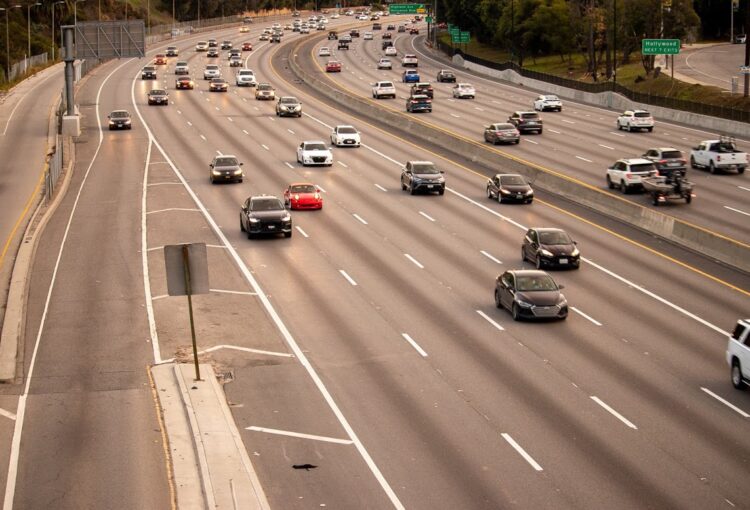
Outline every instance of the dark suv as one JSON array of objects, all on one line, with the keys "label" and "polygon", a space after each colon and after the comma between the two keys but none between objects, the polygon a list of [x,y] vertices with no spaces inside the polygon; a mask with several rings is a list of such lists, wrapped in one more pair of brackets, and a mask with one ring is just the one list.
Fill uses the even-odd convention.
[{"label": "dark suv", "polygon": [[152,66],[145,66],[142,70],[141,77],[143,80],[156,79],[157,79],[156,67]]},{"label": "dark suv", "polygon": [[411,86],[411,96],[420,95],[425,95],[431,99],[435,98],[434,97],[434,92],[433,88],[429,83],[423,82],[419,82]]},{"label": "dark suv", "polygon": [[522,133],[530,131],[537,131],[540,135],[543,131],[543,121],[537,112],[516,111],[507,120],[512,124]]},{"label": "dark suv", "polygon": [[356,37],[360,37],[360,33],[358,29],[354,29],[350,30],[350,35],[352,38]]},{"label": "dark suv", "polygon": [[437,191],[439,195],[443,195],[445,191],[445,179],[442,170],[438,170],[433,162],[425,161],[408,161],[402,171],[401,178],[401,186],[402,190],[408,190],[412,195],[419,191],[433,192]]},{"label": "dark suv", "polygon": [[687,162],[683,154],[680,150],[672,148],[652,148],[643,154],[643,158],[653,161],[660,175],[670,177],[677,171],[684,177],[686,173],[686,166]]},{"label": "dark suv", "polygon": [[292,219],[289,211],[285,208],[284,204],[279,198],[271,196],[254,196],[247,199],[241,207],[240,218],[240,225],[241,231],[247,233],[248,238],[252,238],[254,234],[276,234],[283,233],[286,238],[292,237]]},{"label": "dark suv", "polygon": [[243,163],[238,160],[234,155],[222,155],[215,156],[209,165],[210,171],[210,180],[211,184],[218,182],[242,182],[244,175],[242,169]]},{"label": "dark suv", "polygon": [[418,95],[413,95],[406,100],[406,111],[410,113],[421,112],[432,112],[432,100],[428,96],[421,94],[416,94]]}]

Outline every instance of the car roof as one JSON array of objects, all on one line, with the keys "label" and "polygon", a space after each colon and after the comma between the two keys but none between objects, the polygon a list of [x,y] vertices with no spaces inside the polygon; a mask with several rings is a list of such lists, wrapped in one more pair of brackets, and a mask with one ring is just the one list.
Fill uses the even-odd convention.
[{"label": "car roof", "polygon": [[541,227],[537,228],[531,228],[531,230],[535,230],[534,231],[547,233],[552,232],[564,232],[565,234],[565,230],[559,228],[545,227]]},{"label": "car roof", "polygon": [[232,154],[220,154],[222,155],[218,155],[214,156],[214,160],[221,158],[231,158],[240,159],[236,156]]},{"label": "car roof", "polygon": [[515,111],[514,114],[524,115],[525,114],[537,114],[537,112],[533,111]]},{"label": "car roof", "polygon": [[279,99],[279,101],[288,100],[292,100],[298,102],[299,100],[294,96],[281,96]]},{"label": "car roof", "polygon": [[629,164],[652,164],[654,163],[650,160],[643,158],[625,158],[618,160]]},{"label": "car roof", "polygon": [[357,129],[353,127],[355,126],[349,125],[336,125],[335,127],[336,129],[341,128],[350,128]]},{"label": "car roof", "polygon": [[130,115],[128,110],[124,110],[120,109],[122,110],[114,110],[110,112],[110,114],[117,113],[124,113]]},{"label": "car roof", "polygon": [[659,148],[651,148],[646,150],[656,150],[661,152],[670,151],[676,151],[680,150],[672,147],[661,147]]},{"label": "car roof", "polygon": [[429,96],[422,94],[416,94],[412,96],[412,99],[429,99]]},{"label": "car roof", "polygon": [[494,176],[496,177],[502,177],[515,176],[523,178],[525,181],[525,179],[522,175],[518,174],[508,173],[499,173]]},{"label": "car roof", "polygon": [[316,143],[324,144],[326,143],[321,140],[306,140],[301,143],[307,144],[311,144]]},{"label": "car roof", "polygon": [[413,165],[416,164],[429,164],[434,165],[434,162],[430,161],[422,160],[411,160],[406,162],[409,163]]},{"label": "car roof", "polygon": [[505,271],[512,274],[516,276],[522,275],[523,276],[550,276],[546,271],[533,269],[519,269],[515,270],[511,270]]},{"label": "car roof", "polygon": [[315,186],[313,183],[309,182],[293,182],[288,185],[290,186],[307,185],[311,185]]}]

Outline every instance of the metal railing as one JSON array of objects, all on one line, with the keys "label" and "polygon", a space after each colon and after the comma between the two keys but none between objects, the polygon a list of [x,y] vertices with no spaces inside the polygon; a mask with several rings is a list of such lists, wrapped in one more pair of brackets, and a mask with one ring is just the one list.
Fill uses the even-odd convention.
[{"label": "metal railing", "polygon": [[591,93],[616,92],[635,102],[661,107],[690,112],[740,122],[750,122],[750,111],[726,106],[691,101],[635,91],[610,81],[597,83],[589,83],[524,68],[513,62],[504,62],[500,63],[483,59],[466,53],[442,41],[438,41],[438,48],[449,55],[460,55],[464,60],[496,70],[512,70],[525,77],[573,89]]},{"label": "metal railing", "polygon": [[53,147],[53,151],[50,155],[44,178],[44,197],[46,202],[49,203],[52,198],[60,176],[62,172],[65,157],[64,150],[63,138],[60,134],[56,134],[55,139],[55,146]]}]

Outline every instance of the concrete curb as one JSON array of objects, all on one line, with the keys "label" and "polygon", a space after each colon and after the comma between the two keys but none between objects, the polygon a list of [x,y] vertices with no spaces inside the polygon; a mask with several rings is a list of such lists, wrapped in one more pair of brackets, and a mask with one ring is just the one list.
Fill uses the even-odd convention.
[{"label": "concrete curb", "polygon": [[182,510],[210,508],[230,508],[253,510],[268,510],[270,507],[248,455],[228,406],[224,393],[209,363],[199,365],[203,380],[195,381],[193,364],[165,364],[151,368],[167,430],[177,492],[178,507]]},{"label": "concrete curb", "polygon": [[506,154],[485,144],[430,125],[418,119],[377,106],[374,101],[334,87],[327,81],[307,72],[296,63],[300,42],[291,46],[288,58],[290,70],[299,79],[328,98],[377,123],[381,123],[425,142],[443,147],[459,157],[470,155],[472,161],[494,172],[501,168],[505,171],[522,174],[537,187],[639,228],[750,274],[750,247],[704,229],[608,193],[595,187]]}]

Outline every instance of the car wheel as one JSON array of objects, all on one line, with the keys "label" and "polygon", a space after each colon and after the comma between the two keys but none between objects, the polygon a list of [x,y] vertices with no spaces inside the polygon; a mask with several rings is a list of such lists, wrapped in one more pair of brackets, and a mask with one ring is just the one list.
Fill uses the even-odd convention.
[{"label": "car wheel", "polygon": [[713,161],[710,161],[709,166],[709,172],[710,174],[714,174],[716,173],[716,169],[714,164]]},{"label": "car wheel", "polygon": [[212,185],[215,184],[214,178],[212,177],[213,176],[209,177],[210,182]]},{"label": "car wheel", "polygon": [[496,308],[502,308],[502,303],[501,301],[499,291],[498,293],[497,288],[494,293],[494,297],[495,303]]},{"label": "car wheel", "polygon": [[516,140],[515,141],[515,142],[513,143],[518,144],[520,143],[520,138]]},{"label": "car wheel", "polygon": [[401,183],[401,187],[402,191],[403,191],[407,190],[407,186],[406,185],[403,181],[402,179]]},{"label": "car wheel", "polygon": [[444,187],[443,189],[442,187],[438,192],[439,195],[442,196],[444,195],[445,191]]},{"label": "car wheel", "polygon": [[607,185],[609,189],[614,189],[615,187],[615,186],[611,179],[609,175],[607,175],[606,179]]},{"label": "car wheel", "polygon": [[537,252],[535,260],[535,265],[536,269],[541,270],[543,266],[543,263],[542,258]]},{"label": "car wheel", "polygon": [[540,129],[538,130],[538,134],[542,135],[541,134],[543,133],[543,129]]},{"label": "car wheel", "polygon": [[648,132],[653,132],[653,127],[649,127],[648,130]]},{"label": "car wheel", "polygon": [[497,195],[497,199],[498,203],[502,204],[502,196],[500,192],[500,190],[498,190]]},{"label": "car wheel", "polygon": [[735,388],[739,390],[744,390],[746,387],[743,381],[740,360],[734,359],[732,363],[731,371],[731,375],[732,383]]},{"label": "car wheel", "polygon": [[624,194],[627,194],[629,190],[628,187],[628,185],[623,181],[621,181],[619,187],[620,191]]},{"label": "car wheel", "polygon": [[692,195],[691,193],[687,193],[685,197],[686,203],[686,204],[690,204],[692,200]]},{"label": "car wheel", "polygon": [[652,203],[654,206],[658,206],[659,204],[658,194],[656,193],[652,193]]},{"label": "car wheel", "polygon": [[511,314],[514,321],[519,321],[520,319],[520,315],[518,311],[518,305],[514,302],[511,309]]},{"label": "car wheel", "polygon": [[492,199],[492,193],[489,186],[487,186],[486,189],[486,195],[488,199]]},{"label": "car wheel", "polygon": [[526,251],[524,247],[522,245],[521,250],[521,255],[522,263],[526,261],[527,260]]},{"label": "car wheel", "polygon": [[247,233],[247,237],[248,239],[252,239],[253,238],[253,234],[248,230],[246,231]]},{"label": "car wheel", "polygon": [[243,223],[242,219],[240,217],[240,226],[241,232],[245,232],[246,230]]},{"label": "car wheel", "polygon": [[284,234],[285,238],[290,238],[292,237],[292,233],[291,231],[289,232],[285,232]]},{"label": "car wheel", "polygon": [[743,175],[745,171],[745,167],[738,167],[738,174]]},{"label": "car wheel", "polygon": [[697,166],[695,160],[693,156],[691,156],[690,161],[691,169],[697,169]]},{"label": "car wheel", "polygon": [[416,191],[416,189],[410,183],[409,188],[410,195],[415,195]]},{"label": "car wheel", "polygon": [[632,132],[632,126],[629,124],[628,124],[624,127],[626,127],[626,131],[631,132]]}]

